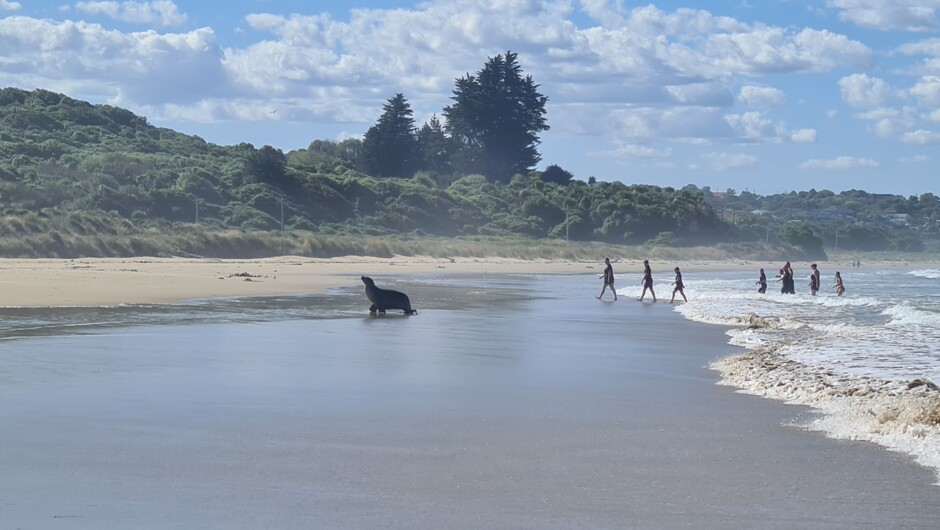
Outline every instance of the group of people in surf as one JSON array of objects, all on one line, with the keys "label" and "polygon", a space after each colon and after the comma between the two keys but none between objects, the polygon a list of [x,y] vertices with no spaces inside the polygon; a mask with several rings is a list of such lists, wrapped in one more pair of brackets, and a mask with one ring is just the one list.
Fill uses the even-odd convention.
[{"label": "group of people in surf", "polygon": [[[614,276],[613,269],[609,257],[605,259],[605,268],[604,272],[600,277],[604,282],[600,293],[596,298],[601,300],[609,287],[615,301],[618,299],[616,290],[614,288]],[[643,301],[648,290],[650,294],[653,302],[657,301],[653,285],[652,271],[648,260],[644,260],[644,272],[641,282],[643,289],[639,301]],[[680,269],[679,267],[674,267],[675,279],[671,284],[674,288],[669,303],[674,303],[677,292],[681,295],[684,301],[688,301],[684,291],[684,286]]]},{"label": "group of people in surf", "polygon": [[[781,294],[795,294],[794,272],[789,260],[779,271],[776,280],[781,282]],[[612,265],[609,257],[605,259],[605,267],[604,272],[600,277],[603,281],[603,285],[597,299],[602,299],[608,287],[613,295],[613,301],[619,300],[614,286],[614,274]],[[648,260],[644,260],[644,270],[641,282],[643,289],[639,301],[643,301],[648,290],[652,298],[653,303],[657,301],[653,285],[652,271]],[[675,279],[671,284],[674,288],[669,303],[673,303],[677,293],[681,295],[684,301],[688,301],[684,291],[684,285],[681,272],[679,267],[674,267]],[[809,285],[812,296],[816,296],[821,287],[821,274],[817,264],[812,262]],[[761,267],[757,283],[759,286],[758,293],[762,294],[766,293],[768,283],[765,270]],[[845,290],[840,271],[836,271],[834,288],[837,296],[842,296]]]},{"label": "group of people in surf", "polygon": [[[795,294],[795,290],[794,271],[789,261],[779,270],[776,280],[781,282],[781,294]],[[821,275],[817,263],[812,263],[811,269],[809,285],[812,296],[816,296],[821,287]],[[764,269],[761,267],[758,281],[756,282],[759,286],[758,293],[765,294],[767,287],[767,278]],[[837,296],[841,296],[845,291],[840,271],[836,271],[834,288]]]}]

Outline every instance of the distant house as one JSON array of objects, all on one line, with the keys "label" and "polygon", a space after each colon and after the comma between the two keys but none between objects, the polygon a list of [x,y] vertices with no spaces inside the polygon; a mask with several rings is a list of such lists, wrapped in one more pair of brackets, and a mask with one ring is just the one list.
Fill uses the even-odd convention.
[{"label": "distant house", "polygon": [[750,212],[753,215],[758,216],[762,216],[770,214],[770,211],[761,209],[757,209]]},{"label": "distant house", "polygon": [[908,218],[908,214],[891,213],[893,214],[887,214],[882,216],[882,220],[887,223],[896,226],[909,226]]},{"label": "distant house", "polygon": [[812,213],[812,217],[816,220],[834,221],[843,220],[854,220],[855,216],[853,211],[843,207],[835,205],[833,205],[816,211]]}]

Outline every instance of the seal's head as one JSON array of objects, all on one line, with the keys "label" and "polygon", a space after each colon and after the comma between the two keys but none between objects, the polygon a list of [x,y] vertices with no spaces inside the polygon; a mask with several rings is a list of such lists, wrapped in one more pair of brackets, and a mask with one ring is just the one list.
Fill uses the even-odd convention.
[{"label": "seal's head", "polygon": [[361,281],[368,287],[373,287],[375,286],[374,282],[370,277],[362,276],[361,277]]}]

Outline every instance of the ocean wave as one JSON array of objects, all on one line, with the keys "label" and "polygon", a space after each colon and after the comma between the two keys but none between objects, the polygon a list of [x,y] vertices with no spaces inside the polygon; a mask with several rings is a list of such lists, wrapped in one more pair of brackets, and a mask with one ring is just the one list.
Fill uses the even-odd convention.
[{"label": "ocean wave", "polygon": [[721,374],[721,384],[737,387],[743,392],[795,404],[809,406],[821,414],[802,427],[823,432],[834,438],[871,441],[890,449],[912,455],[918,463],[934,469],[940,480],[940,392],[935,384],[925,379],[917,379],[906,383],[837,373],[826,367],[805,365],[780,354],[780,346],[768,345],[752,349],[744,354],[730,357],[712,363],[709,367]]},{"label": "ocean wave", "polygon": [[927,326],[935,328],[940,328],[940,312],[923,307],[914,302],[904,301],[884,310],[882,314],[891,318],[888,324],[890,326]]},{"label": "ocean wave", "polygon": [[922,270],[917,270],[909,272],[908,274],[914,276],[923,278],[934,279],[940,279],[940,270],[934,269],[926,269]]},{"label": "ocean wave", "polygon": [[877,307],[885,304],[885,300],[871,297],[827,297],[817,297],[816,303],[828,307]]}]

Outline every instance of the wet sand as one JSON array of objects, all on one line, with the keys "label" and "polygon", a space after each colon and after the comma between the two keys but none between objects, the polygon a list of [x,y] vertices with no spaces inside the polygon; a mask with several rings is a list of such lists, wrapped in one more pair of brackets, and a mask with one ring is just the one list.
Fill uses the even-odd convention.
[{"label": "wet sand", "polygon": [[[368,316],[121,328],[0,343],[0,369],[6,377],[0,391],[0,520],[9,528],[673,528],[940,528],[940,491],[931,472],[871,444],[836,441],[786,425],[806,410],[735,393],[704,367],[717,357],[732,353],[721,328],[686,322],[665,304],[640,304],[621,286],[621,302],[597,302],[594,278],[544,278],[405,285],[422,304],[418,317]],[[349,310],[364,312],[359,297],[349,296]],[[507,286],[535,298],[500,295]]]},{"label": "wet sand", "polygon": [[[321,259],[290,256],[262,259],[154,258],[0,259],[0,307],[89,307],[125,304],[162,304],[223,297],[292,295],[321,292],[330,287],[358,285],[360,275],[441,277],[465,274],[600,274],[603,270],[603,256],[596,261],[576,260],[528,260],[504,258],[437,258],[416,256],[384,258],[355,256]],[[678,265],[686,272],[712,270],[753,270],[756,280],[758,268],[764,267],[771,278],[781,263],[736,261],[654,261],[654,269],[662,274]],[[639,280],[643,268],[641,260],[620,261],[614,260],[615,272],[623,285]],[[908,263],[880,263],[881,268],[902,267]],[[808,268],[808,264],[795,263],[797,269]]]}]

